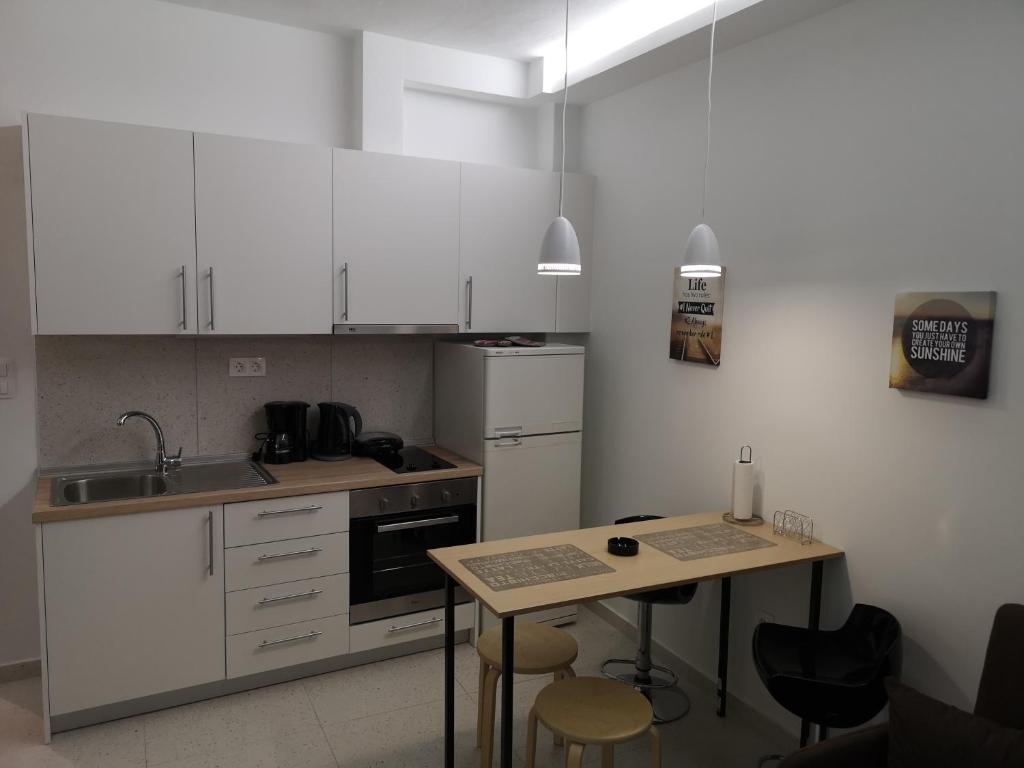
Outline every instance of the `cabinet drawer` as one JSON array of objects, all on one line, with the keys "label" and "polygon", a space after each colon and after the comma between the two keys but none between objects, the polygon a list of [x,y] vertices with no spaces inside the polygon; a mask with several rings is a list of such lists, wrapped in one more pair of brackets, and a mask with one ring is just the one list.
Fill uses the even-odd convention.
[{"label": "cabinet drawer", "polygon": [[348,571],[348,533],[337,533],[233,548],[225,550],[225,588],[227,592],[343,573]]},{"label": "cabinet drawer", "polygon": [[349,651],[349,619],[347,614],[227,637],[227,677],[232,678],[345,654]]},{"label": "cabinet drawer", "polygon": [[226,597],[226,631],[229,636],[273,627],[348,613],[349,595],[349,580],[347,574],[331,576],[249,589],[229,593]]},{"label": "cabinet drawer", "polygon": [[[352,653],[398,644],[427,637],[442,635],[444,631],[444,608],[439,608],[434,610],[426,611],[352,626],[350,632],[350,649]],[[475,603],[468,603],[455,606],[455,630],[470,629],[473,625]]]},{"label": "cabinet drawer", "polygon": [[235,547],[257,543],[349,531],[349,496],[348,492],[329,493],[225,504],[225,547]]}]

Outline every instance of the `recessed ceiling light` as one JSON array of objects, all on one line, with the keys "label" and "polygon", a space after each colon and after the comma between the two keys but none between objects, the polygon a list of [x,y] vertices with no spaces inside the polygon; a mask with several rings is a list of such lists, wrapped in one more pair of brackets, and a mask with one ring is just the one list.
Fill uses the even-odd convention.
[{"label": "recessed ceiling light", "polygon": [[[600,16],[572,32],[573,53],[570,76],[611,54],[699,11],[712,5],[713,0],[626,0],[613,6]],[[543,90],[550,93],[561,88],[565,74],[562,37],[540,46],[536,54],[543,59]]]}]

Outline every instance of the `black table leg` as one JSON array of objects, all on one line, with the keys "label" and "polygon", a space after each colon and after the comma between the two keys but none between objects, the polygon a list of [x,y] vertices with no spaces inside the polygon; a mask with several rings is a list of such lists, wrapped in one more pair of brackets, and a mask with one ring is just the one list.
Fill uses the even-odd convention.
[{"label": "black table leg", "polygon": [[[821,600],[823,569],[824,562],[819,560],[812,563],[811,585],[809,607],[808,628],[814,631],[818,631],[820,624]],[[811,723],[804,718],[801,722],[801,734],[800,743],[801,747],[807,746],[810,737]]]},{"label": "black table leg", "polygon": [[514,617],[502,618],[502,672],[501,676],[502,696],[501,743],[501,753],[500,764],[501,768],[512,768],[513,742],[513,699],[514,657]]},{"label": "black table leg", "polygon": [[725,717],[726,712],[730,618],[731,606],[731,577],[726,577],[721,580],[720,623],[717,694],[719,699],[717,713],[718,717]]},{"label": "black table leg", "polygon": [[445,597],[444,620],[445,633],[444,706],[445,729],[444,734],[444,750],[445,768],[454,768],[454,738],[455,718],[454,714],[455,700],[455,667],[454,656],[455,652],[454,605],[454,580],[446,574],[445,579]]}]

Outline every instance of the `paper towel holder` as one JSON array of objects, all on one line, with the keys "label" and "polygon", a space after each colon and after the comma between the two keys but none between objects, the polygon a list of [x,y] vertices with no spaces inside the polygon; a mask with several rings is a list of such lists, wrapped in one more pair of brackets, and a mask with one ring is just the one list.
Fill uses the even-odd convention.
[{"label": "paper towel holder", "polygon": [[[739,456],[739,462],[745,464],[752,463],[752,447],[749,445],[741,446]],[[744,451],[748,452],[747,453],[747,457],[748,458],[744,459]]]}]

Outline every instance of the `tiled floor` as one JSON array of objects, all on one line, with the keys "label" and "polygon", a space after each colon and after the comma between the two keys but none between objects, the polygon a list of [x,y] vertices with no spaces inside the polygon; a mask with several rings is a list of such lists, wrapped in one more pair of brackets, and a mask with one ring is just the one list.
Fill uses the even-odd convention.
[{"label": "tiled floor", "polygon": [[[247,768],[344,768],[441,766],[442,749],[442,652],[437,650],[55,735],[51,745],[41,744],[39,678],[0,685],[0,767],[5,768]],[[680,722],[662,727],[665,768],[754,768],[759,755],[791,747],[790,740],[777,729],[734,708],[726,721],[714,716],[711,692],[706,682],[687,685],[694,703],[690,714]],[[457,764],[462,768],[480,765],[474,741],[478,663],[473,649],[465,644],[457,648]],[[610,656],[632,656],[632,642],[586,609],[569,629],[580,641],[581,654],[576,666],[578,674],[596,674],[600,661]],[[526,714],[532,699],[547,679],[517,677],[516,712],[517,765],[522,765]],[[650,766],[647,742],[641,740],[617,749],[618,767]],[[561,766],[561,756],[542,729],[538,752],[538,768]],[[587,765],[599,764],[597,750],[588,750]]]}]

